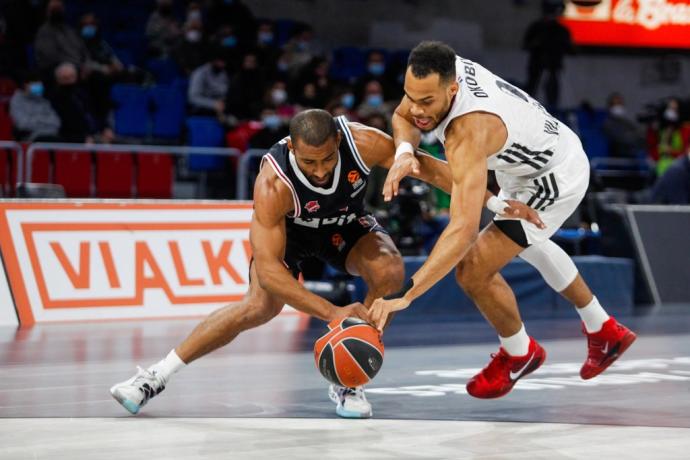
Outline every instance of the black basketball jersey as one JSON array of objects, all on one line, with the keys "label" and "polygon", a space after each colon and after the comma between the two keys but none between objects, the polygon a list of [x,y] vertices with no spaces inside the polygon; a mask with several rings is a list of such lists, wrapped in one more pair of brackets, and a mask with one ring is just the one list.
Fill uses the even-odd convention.
[{"label": "black basketball jersey", "polygon": [[287,224],[314,229],[324,229],[349,223],[364,214],[364,196],[370,171],[358,151],[345,116],[335,118],[338,129],[343,137],[338,151],[339,156],[334,170],[332,184],[326,188],[313,185],[299,168],[293,153],[289,151],[286,138],[272,146],[268,153],[263,156],[261,167],[268,163],[291,191],[295,210],[287,216]]}]

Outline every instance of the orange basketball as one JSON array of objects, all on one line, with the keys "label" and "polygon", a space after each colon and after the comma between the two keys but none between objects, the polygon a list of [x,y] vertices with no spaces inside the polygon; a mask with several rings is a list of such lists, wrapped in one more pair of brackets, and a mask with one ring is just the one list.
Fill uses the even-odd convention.
[{"label": "orange basketball", "polygon": [[335,320],[328,325],[329,331],[317,340],[314,347],[315,364],[323,376],[332,383],[346,387],[354,387],[362,385],[370,381],[379,371],[383,363],[384,347],[379,331],[361,319],[355,318],[347,318],[340,320]]}]

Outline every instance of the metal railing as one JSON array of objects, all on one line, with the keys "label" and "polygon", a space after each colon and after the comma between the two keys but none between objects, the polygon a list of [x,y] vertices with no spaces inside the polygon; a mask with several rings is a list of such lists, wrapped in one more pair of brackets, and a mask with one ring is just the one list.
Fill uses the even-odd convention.
[{"label": "metal railing", "polygon": [[[99,153],[123,153],[153,155],[169,154],[178,156],[187,155],[208,155],[239,158],[242,153],[237,149],[231,148],[184,146],[155,145],[117,144],[92,144],[70,143],[39,143],[30,144],[25,153],[26,157],[24,161],[19,161],[17,177],[17,183],[30,182],[32,177],[33,160],[36,152],[47,151],[58,154],[78,152]],[[203,171],[199,171],[202,177],[201,182],[205,187],[205,176]],[[91,189],[94,190],[95,177],[91,176]]]},{"label": "metal railing", "polygon": [[263,156],[267,151],[267,149],[250,149],[245,151],[240,158],[238,166],[236,188],[236,198],[239,200],[246,200],[250,199],[249,187],[249,183],[251,163],[253,159]]},{"label": "metal railing", "polygon": [[[12,141],[0,141],[0,149],[7,150],[11,150],[16,153],[16,157],[8,156],[8,166],[5,173],[6,177],[2,178],[0,187],[2,188],[3,195],[8,195],[11,190],[5,190],[5,183],[12,187],[12,180],[13,162],[15,158],[18,164],[16,169],[19,171],[22,167],[23,149],[19,143]],[[18,171],[17,179],[20,177]]]}]

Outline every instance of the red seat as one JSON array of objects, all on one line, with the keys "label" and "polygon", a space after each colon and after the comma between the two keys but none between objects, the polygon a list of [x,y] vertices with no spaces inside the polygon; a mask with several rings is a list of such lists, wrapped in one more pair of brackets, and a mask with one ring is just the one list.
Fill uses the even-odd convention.
[{"label": "red seat", "polygon": [[9,104],[6,100],[0,103],[0,140],[14,140],[13,131],[13,123],[9,113]]},{"label": "red seat", "polygon": [[18,160],[16,151],[12,149],[0,149],[0,186],[3,197],[10,197],[14,196],[15,188],[17,177]]},{"label": "red seat", "polygon": [[139,153],[137,156],[137,176],[136,180],[137,194],[137,198],[172,198],[173,169],[173,160],[172,155],[165,153],[156,154],[146,153]]},{"label": "red seat", "polygon": [[92,167],[91,152],[62,151],[55,154],[54,182],[63,186],[65,190],[67,197],[91,197]]},{"label": "red seat", "polygon": [[100,198],[128,198],[132,197],[133,176],[133,154],[127,153],[96,152],[96,196]]},{"label": "red seat", "polygon": [[51,183],[50,172],[50,152],[43,150],[34,150],[32,158],[31,177],[28,178],[28,182],[45,183]]}]

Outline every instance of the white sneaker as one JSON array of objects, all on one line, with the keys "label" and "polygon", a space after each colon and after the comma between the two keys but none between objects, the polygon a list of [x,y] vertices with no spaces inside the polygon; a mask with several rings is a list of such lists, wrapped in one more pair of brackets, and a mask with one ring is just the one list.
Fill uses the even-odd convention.
[{"label": "white sneaker", "polygon": [[128,380],[114,385],[110,390],[111,395],[126,409],[133,414],[137,414],[141,408],[152,398],[164,390],[166,382],[164,378],[156,373],[137,366],[138,371],[137,374]]},{"label": "white sneaker", "polygon": [[365,395],[363,386],[352,388],[343,387],[331,384],[329,388],[329,396],[331,400],[337,404],[336,411],[337,415],[344,418],[368,418],[372,417],[372,409],[371,405],[367,400]]}]

